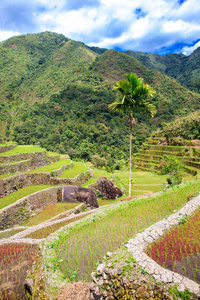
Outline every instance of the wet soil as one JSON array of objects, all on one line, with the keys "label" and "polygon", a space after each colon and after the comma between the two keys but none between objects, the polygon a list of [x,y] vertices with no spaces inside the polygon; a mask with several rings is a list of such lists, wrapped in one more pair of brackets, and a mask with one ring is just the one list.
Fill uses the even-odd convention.
[{"label": "wet soil", "polygon": [[190,256],[185,257],[180,261],[172,261],[167,263],[166,268],[170,270],[178,273],[200,284],[200,253],[198,253],[198,254]]}]

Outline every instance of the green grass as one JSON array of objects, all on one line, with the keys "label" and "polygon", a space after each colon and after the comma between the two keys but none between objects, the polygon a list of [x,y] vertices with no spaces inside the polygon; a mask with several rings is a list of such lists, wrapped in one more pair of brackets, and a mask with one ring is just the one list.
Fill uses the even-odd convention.
[{"label": "green grass", "polygon": [[7,238],[8,238],[16,234],[17,233],[21,232],[25,230],[24,228],[20,229],[14,229],[9,231],[1,232],[0,233],[0,239]]},{"label": "green grass", "polygon": [[62,173],[63,174],[55,178],[74,178],[81,173],[83,173],[89,170],[89,169],[84,163],[80,162],[73,162],[74,167],[71,169],[66,170]]},{"label": "green grass", "polygon": [[4,142],[0,144],[0,146],[5,146],[12,145],[16,145],[16,143],[14,142]]},{"label": "green grass", "polygon": [[37,225],[50,219],[54,217],[59,214],[72,209],[79,205],[79,203],[56,203],[54,204],[49,206],[43,209],[41,213],[39,213],[35,216],[31,217],[26,221],[22,223],[21,224],[21,225],[26,226],[32,226]]},{"label": "green grass", "polygon": [[[162,175],[154,174],[150,172],[132,172],[132,179],[134,183],[132,187],[131,196],[136,196],[141,195],[147,192],[157,192],[162,191],[166,187],[168,175]],[[87,182],[82,185],[82,187],[86,187],[89,185],[94,183],[102,176],[106,177],[107,179],[114,180],[114,178],[117,182],[117,186],[122,190],[122,189],[126,189],[128,191],[129,181],[129,172],[127,171],[114,171],[114,173],[109,173],[104,170],[93,169],[94,177],[95,178],[92,178]],[[129,196],[127,191],[124,196]],[[121,197],[117,199],[119,200],[123,197]]]},{"label": "green grass", "polygon": [[54,157],[59,155],[61,155],[55,152],[47,151],[47,155],[50,157]]},{"label": "green grass", "polygon": [[11,165],[16,163],[25,162],[27,161],[25,160],[20,160],[18,161],[8,162],[0,164],[2,166],[7,165]]},{"label": "green grass", "polygon": [[2,175],[0,175],[0,179],[2,179],[12,176],[20,174],[22,174],[22,172],[16,172],[18,173],[13,173]]},{"label": "green grass", "polygon": [[82,185],[82,187],[87,188],[88,185],[93,184],[101,177],[103,177],[101,176],[108,178],[106,179],[110,179],[112,175],[112,173],[108,173],[108,172],[104,170],[100,170],[95,168],[93,170],[94,178],[92,178],[87,182]]},{"label": "green grass", "polygon": [[31,186],[23,188],[2,198],[0,198],[0,209],[1,209],[9,205],[14,203],[18,200],[24,197],[34,193],[41,190],[52,187],[52,185],[40,185],[38,186]]},{"label": "green grass", "polygon": [[62,167],[62,166],[67,165],[71,163],[71,160],[69,159],[62,159],[54,163],[40,167],[36,169],[34,169],[26,173],[46,172],[51,172],[57,170]]},{"label": "green grass", "polygon": [[108,205],[119,202],[122,197],[120,197],[114,200],[109,200],[101,198],[98,198],[98,202],[99,206],[103,206]]},{"label": "green grass", "polygon": [[58,265],[62,274],[69,278],[70,274],[77,270],[78,272],[77,280],[91,280],[90,275],[98,260],[101,260],[107,251],[114,251],[123,243],[133,237],[138,233],[156,222],[166,217],[181,207],[188,201],[187,197],[192,194],[199,192],[200,188],[200,181],[196,181],[183,186],[183,185],[173,189],[170,189],[158,196],[139,200],[126,203],[122,206],[109,209],[107,213],[97,215],[78,224],[74,225],[73,230],[67,230],[64,228],[59,233],[59,239],[55,238],[55,242],[49,241],[53,252],[50,255],[50,245],[48,251],[49,257],[54,252],[55,262],[53,268],[58,269]]},{"label": "green grass", "polygon": [[0,154],[1,156],[4,155],[11,155],[19,153],[31,153],[36,152],[45,151],[45,149],[35,145],[18,145],[15,149],[7,151],[8,152],[4,152]]}]

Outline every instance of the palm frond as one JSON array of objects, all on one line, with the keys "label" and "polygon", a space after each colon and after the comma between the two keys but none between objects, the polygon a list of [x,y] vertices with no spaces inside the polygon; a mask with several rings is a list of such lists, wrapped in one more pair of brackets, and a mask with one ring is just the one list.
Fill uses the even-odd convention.
[{"label": "palm frond", "polygon": [[113,111],[117,111],[121,113],[127,113],[132,116],[130,117],[135,117],[138,112],[143,111],[151,118],[155,115],[156,111],[156,109],[154,105],[149,102],[146,102],[145,99],[146,99],[153,96],[156,92],[154,91],[152,87],[147,84],[144,83],[142,78],[139,78],[136,74],[132,73],[125,75],[127,79],[127,80],[123,79],[118,81],[116,86],[112,87],[119,92],[119,96],[116,100],[116,101],[109,105],[109,109]]}]

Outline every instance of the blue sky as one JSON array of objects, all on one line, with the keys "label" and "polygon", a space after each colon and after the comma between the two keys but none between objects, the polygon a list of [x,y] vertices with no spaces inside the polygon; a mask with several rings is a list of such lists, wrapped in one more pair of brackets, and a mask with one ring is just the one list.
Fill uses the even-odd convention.
[{"label": "blue sky", "polygon": [[200,0],[28,0],[0,0],[0,42],[10,37],[22,34],[42,32],[46,30],[62,34],[71,39],[83,42],[88,45],[111,49],[131,50],[136,51],[149,52],[161,54],[174,53],[183,53],[188,55],[200,46]]}]

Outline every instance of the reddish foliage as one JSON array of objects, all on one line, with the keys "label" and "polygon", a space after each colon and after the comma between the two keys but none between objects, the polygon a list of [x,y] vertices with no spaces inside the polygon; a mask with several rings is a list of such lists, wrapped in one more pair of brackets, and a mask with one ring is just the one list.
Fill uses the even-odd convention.
[{"label": "reddish foliage", "polygon": [[[175,229],[172,230],[163,237],[157,242],[150,246],[147,252],[147,254],[159,264],[163,266],[173,268],[173,262],[184,262],[185,266],[185,276],[186,272],[187,262],[186,257],[191,257],[198,256],[200,249],[200,211],[198,211],[192,218],[188,219],[185,223],[180,225]],[[196,266],[198,263],[196,261]]]},{"label": "reddish foliage", "polygon": [[0,299],[11,300],[15,300],[19,299],[21,300],[26,298],[24,287],[23,288],[24,281],[27,275],[27,271],[31,266],[38,252],[38,248],[37,245],[15,244],[8,244],[0,246]]}]

